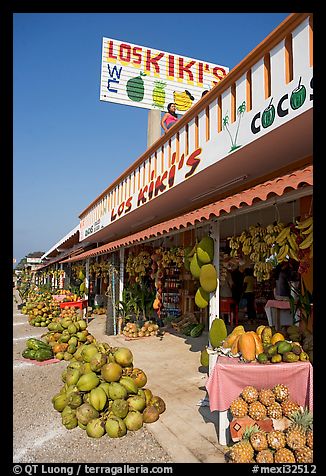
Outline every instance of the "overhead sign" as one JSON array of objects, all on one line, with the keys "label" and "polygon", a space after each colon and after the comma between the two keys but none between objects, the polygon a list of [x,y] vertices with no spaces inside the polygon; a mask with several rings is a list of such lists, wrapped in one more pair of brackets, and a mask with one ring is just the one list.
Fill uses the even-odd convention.
[{"label": "overhead sign", "polygon": [[177,114],[183,114],[201,98],[204,91],[209,90],[223,79],[229,71],[227,67],[166,52],[113,39],[103,38],[102,47],[102,58],[100,96],[100,100],[149,109],[167,110],[167,105],[172,102],[176,104]]},{"label": "overhead sign", "polygon": [[42,259],[39,257],[37,258],[27,257],[27,263],[32,264],[40,264],[42,263]]}]

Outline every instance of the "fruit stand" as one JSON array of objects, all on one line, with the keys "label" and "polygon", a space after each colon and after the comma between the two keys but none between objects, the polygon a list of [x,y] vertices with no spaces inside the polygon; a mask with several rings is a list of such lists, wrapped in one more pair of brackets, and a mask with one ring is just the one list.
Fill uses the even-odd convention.
[{"label": "fruit stand", "polygon": [[207,381],[206,386],[209,395],[210,407],[210,411],[219,411],[219,443],[223,445],[228,444],[228,440],[227,431],[229,426],[228,413],[228,409],[231,403],[241,392],[245,381],[247,385],[251,385],[259,389],[273,386],[280,382],[288,386],[291,394],[295,396],[295,399],[300,405],[308,407],[312,412],[313,404],[313,379],[312,366],[310,362],[279,363],[276,365],[270,364],[262,365],[257,362],[244,363],[236,359],[223,356],[219,356],[215,365]]}]

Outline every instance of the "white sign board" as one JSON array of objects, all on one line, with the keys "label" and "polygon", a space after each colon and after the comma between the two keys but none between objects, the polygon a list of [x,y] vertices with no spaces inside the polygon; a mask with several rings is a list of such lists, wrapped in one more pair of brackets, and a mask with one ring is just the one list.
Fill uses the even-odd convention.
[{"label": "white sign board", "polygon": [[201,98],[204,91],[208,91],[225,77],[230,69],[226,67],[166,52],[113,39],[103,38],[100,95],[100,100],[149,109],[166,111],[168,104],[172,102],[176,104],[176,113],[183,114]]},{"label": "white sign board", "polygon": [[28,257],[26,261],[28,262],[26,263],[33,264],[40,264],[42,263],[42,259],[40,258],[36,258]]}]

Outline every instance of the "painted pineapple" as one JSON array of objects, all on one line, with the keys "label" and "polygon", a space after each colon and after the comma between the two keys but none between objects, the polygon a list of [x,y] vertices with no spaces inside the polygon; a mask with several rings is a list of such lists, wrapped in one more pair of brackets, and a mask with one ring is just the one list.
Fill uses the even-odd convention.
[{"label": "painted pineapple", "polygon": [[274,458],[273,453],[270,449],[264,449],[266,450],[259,451],[256,456],[256,462],[259,463],[272,463],[274,462]]},{"label": "painted pineapple", "polygon": [[254,401],[254,402],[249,404],[248,412],[249,416],[255,420],[260,420],[266,417],[267,413],[267,409],[266,408],[262,403],[258,401]]},{"label": "painted pineapple", "polygon": [[154,87],[152,95],[153,101],[153,105],[159,108],[163,108],[165,103],[165,91],[166,83],[162,81],[155,81],[154,83]]},{"label": "painted pineapple", "polygon": [[287,446],[293,450],[297,450],[304,447],[306,445],[307,435],[308,430],[312,430],[313,420],[313,415],[307,409],[303,409],[293,413],[290,417],[291,423],[290,427],[286,430],[286,436]]},{"label": "painted pineapple", "polygon": [[297,403],[288,399],[281,403],[282,411],[283,411],[283,415],[289,418],[291,415],[292,414],[297,411],[300,410],[300,405]]},{"label": "painted pineapple", "polygon": [[267,407],[267,415],[269,418],[278,419],[282,418],[283,414],[281,404],[277,402],[274,402],[274,403]]},{"label": "painted pineapple", "polygon": [[278,402],[282,402],[288,399],[289,397],[289,391],[288,387],[282,384],[278,384],[274,386],[272,390],[275,396],[276,401]]},{"label": "painted pineapple", "polygon": [[281,448],[277,450],[274,455],[274,462],[277,463],[294,463],[296,462],[295,457],[293,453],[290,449],[286,448]]},{"label": "painted pineapple", "polygon": [[279,448],[284,448],[286,444],[286,438],[284,432],[280,430],[273,430],[267,434],[267,439],[269,447],[276,450],[281,449]]},{"label": "painted pineapple", "polygon": [[313,450],[307,446],[306,446],[294,451],[294,452],[297,464],[298,463],[313,463]]},{"label": "painted pineapple", "polygon": [[257,400],[258,398],[258,391],[255,387],[251,386],[247,386],[242,390],[241,395],[241,397],[249,404]]},{"label": "painted pineapple", "polygon": [[266,433],[260,429],[257,425],[253,425],[253,429],[249,439],[251,444],[256,451],[260,451],[264,450],[268,448],[268,444],[266,436]]},{"label": "painted pineapple", "polygon": [[233,445],[229,453],[229,456],[232,462],[237,463],[252,463],[254,456],[254,449],[251,444],[249,440],[250,436],[252,432],[252,427],[248,427],[243,433],[242,440]]},{"label": "painted pineapple", "polygon": [[248,412],[248,405],[240,396],[233,401],[231,402],[230,409],[231,412],[234,417],[244,417]]},{"label": "painted pineapple", "polygon": [[263,388],[259,391],[258,398],[261,403],[266,406],[269,406],[275,403],[275,396],[272,390]]}]

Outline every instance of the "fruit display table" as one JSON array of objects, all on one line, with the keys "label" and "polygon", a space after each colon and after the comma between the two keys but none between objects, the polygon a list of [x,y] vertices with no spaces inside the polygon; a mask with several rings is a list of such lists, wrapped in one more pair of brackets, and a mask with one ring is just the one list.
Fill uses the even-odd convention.
[{"label": "fruit display table", "polygon": [[290,300],[268,300],[265,306],[265,310],[267,317],[269,325],[272,326],[274,325],[276,330],[280,330],[281,325],[293,325],[293,319],[290,310]]},{"label": "fruit display table", "polygon": [[71,307],[76,307],[82,310],[87,307],[88,303],[88,302],[87,298],[86,300],[74,301],[60,302],[60,308]]},{"label": "fruit display table", "polygon": [[313,408],[313,377],[312,366],[310,362],[276,363],[261,364],[257,362],[245,363],[237,359],[223,356],[218,356],[217,360],[207,380],[206,387],[209,396],[210,410],[219,412],[219,443],[225,446],[230,439],[228,431],[229,424],[228,415],[228,410],[232,401],[239,395],[244,387],[248,385],[252,385],[258,389],[265,388],[270,388],[279,383],[286,385],[289,389],[290,393],[295,401],[300,405],[304,407],[308,407],[311,412]]},{"label": "fruit display table", "polygon": [[56,295],[52,295],[52,299],[55,301],[60,302],[62,302],[66,296],[65,294],[60,294]]},{"label": "fruit display table", "polygon": [[[80,309],[85,314],[87,323],[88,323],[87,312],[88,300],[86,299],[84,300],[74,301],[60,302],[60,304],[59,304],[61,309],[68,307],[75,307]],[[83,310],[87,309],[86,310],[86,311]]]}]

